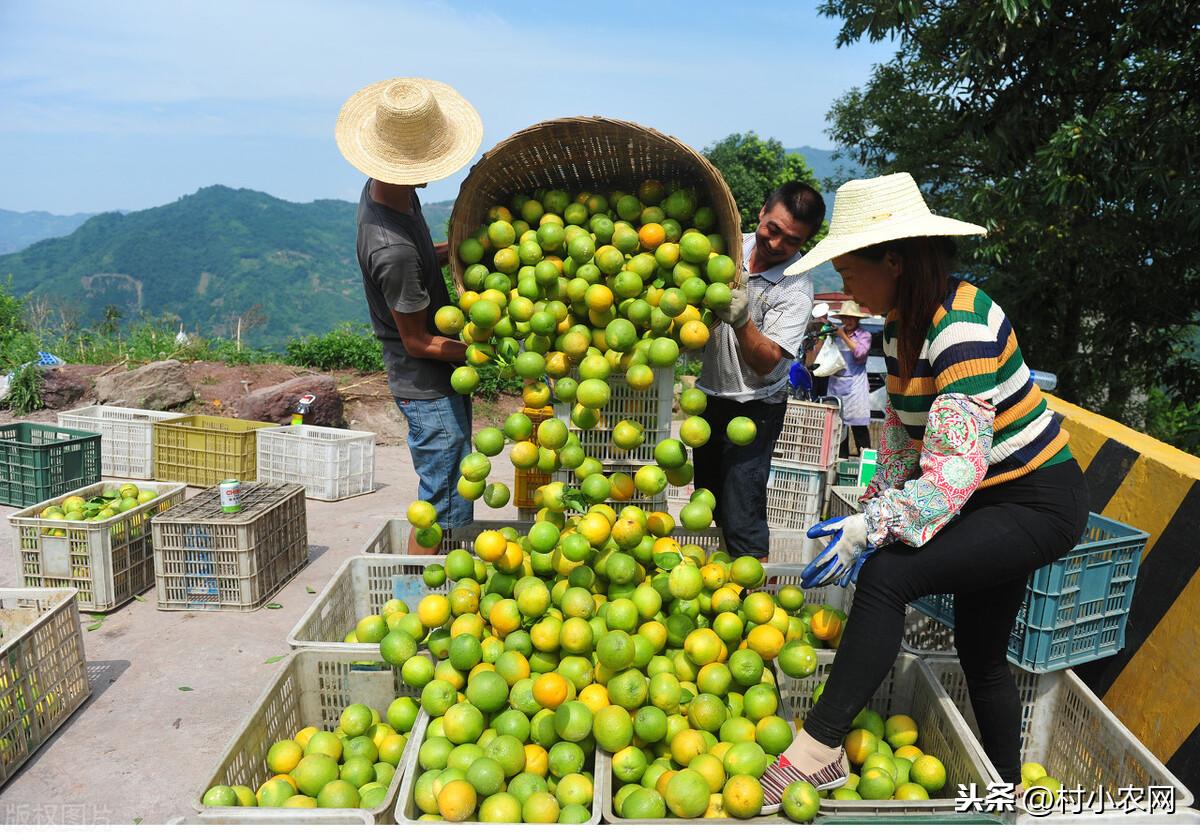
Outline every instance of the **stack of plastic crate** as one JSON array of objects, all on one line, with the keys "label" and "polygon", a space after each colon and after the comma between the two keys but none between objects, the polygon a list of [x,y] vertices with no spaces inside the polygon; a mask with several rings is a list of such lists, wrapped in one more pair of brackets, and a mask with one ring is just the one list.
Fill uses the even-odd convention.
[{"label": "stack of plastic crate", "polygon": [[[609,379],[610,399],[602,411],[600,421],[594,428],[582,429],[575,426],[570,420],[571,404],[559,403],[554,406],[554,416],[565,422],[578,438],[586,456],[600,461],[606,477],[621,471],[632,476],[643,466],[655,463],[654,450],[658,443],[671,437],[674,375],[672,369],[655,369],[652,385],[646,391],[638,391],[629,386],[620,372],[616,373]],[[639,423],[644,431],[642,442],[631,450],[616,447],[612,438],[613,427],[623,420]],[[669,494],[665,491],[649,499],[636,491],[628,500],[613,503],[637,505],[648,511],[667,511]],[[533,507],[532,494],[536,487],[551,481],[561,481],[570,488],[577,488],[581,483],[572,470],[561,469],[550,476],[535,472],[539,482],[529,490],[529,503],[526,508]],[[515,495],[520,498],[523,487],[519,470]],[[522,518],[532,517],[535,509],[522,511]],[[571,375],[578,375],[573,368]]]},{"label": "stack of plastic crate", "polygon": [[839,409],[836,402],[809,402],[789,399],[782,429],[773,454],[767,488],[767,520],[772,528],[804,530],[821,519],[825,503],[830,469],[836,460],[841,430]]}]

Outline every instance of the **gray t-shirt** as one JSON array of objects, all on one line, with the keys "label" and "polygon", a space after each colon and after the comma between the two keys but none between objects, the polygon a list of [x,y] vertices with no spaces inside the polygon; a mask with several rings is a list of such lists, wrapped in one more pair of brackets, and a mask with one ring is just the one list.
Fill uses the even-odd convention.
[{"label": "gray t-shirt", "polygon": [[374,333],[381,342],[390,391],[396,398],[426,400],[455,394],[449,383],[453,366],[443,361],[410,357],[406,351],[391,312],[410,313],[427,310],[427,329],[437,335],[434,319],[437,308],[451,303],[433,247],[432,239],[415,193],[411,214],[400,213],[371,199],[369,179],[361,194],[357,218],[357,253]]}]

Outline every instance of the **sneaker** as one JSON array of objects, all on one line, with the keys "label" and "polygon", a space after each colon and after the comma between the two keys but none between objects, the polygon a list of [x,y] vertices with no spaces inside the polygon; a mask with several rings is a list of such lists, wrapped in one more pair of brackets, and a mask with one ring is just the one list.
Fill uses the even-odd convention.
[{"label": "sneaker", "polygon": [[840,746],[835,759],[811,774],[802,772],[782,755],[763,774],[761,781],[764,792],[764,805],[761,813],[768,815],[776,813],[780,808],[784,791],[791,784],[796,781],[808,781],[818,792],[843,787],[849,778],[850,765],[844,749]]}]

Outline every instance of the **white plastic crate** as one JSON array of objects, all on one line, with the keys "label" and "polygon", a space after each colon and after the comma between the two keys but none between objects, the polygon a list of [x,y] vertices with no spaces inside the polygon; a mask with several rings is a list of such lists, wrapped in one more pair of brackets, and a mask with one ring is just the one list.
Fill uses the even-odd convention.
[{"label": "white plastic crate", "polygon": [[773,453],[774,459],[788,462],[793,466],[800,466],[812,469],[828,469],[836,461],[842,432],[840,406],[837,401],[823,402],[811,402],[789,399],[784,418],[784,422]]},{"label": "white plastic crate", "polygon": [[362,618],[378,612],[392,598],[403,600],[414,612],[422,598],[429,593],[448,593],[453,585],[448,579],[440,586],[431,589],[424,584],[423,574],[427,565],[443,562],[444,556],[355,556],[343,563],[298,621],[286,639],[291,647],[330,651],[344,651],[368,654],[378,650],[378,644],[347,643],[342,640]]},{"label": "white plastic crate", "polygon": [[811,469],[784,462],[772,460],[767,485],[767,521],[771,527],[805,530],[820,520],[824,506],[827,471]]},{"label": "white plastic crate", "polygon": [[[1038,674],[1010,665],[1021,701],[1021,762],[1038,762],[1067,788],[1082,787],[1086,793],[1103,787],[1117,801],[1121,787],[1172,786],[1176,808],[1190,807],[1194,799],[1187,787],[1163,765],[1070,669]],[[992,766],[978,740],[979,733],[964,675],[957,657],[929,658],[924,662],[963,716],[972,733],[981,760]],[[1040,823],[1073,818],[1074,812],[1035,817],[1019,810],[1017,822]],[[1078,820],[1084,821],[1095,814],[1086,811]]]},{"label": "white plastic crate", "polygon": [[[349,704],[363,703],[383,714],[395,697],[420,695],[402,681],[399,670],[380,660],[377,649],[374,654],[296,650],[276,665],[273,678],[224,750],[214,770],[206,776],[206,781],[192,796],[192,808],[210,818],[241,818],[248,810],[237,807],[205,807],[202,803],[203,792],[216,785],[244,785],[256,790],[273,775],[266,766],[267,752],[275,741],[292,738],[297,731],[310,725],[332,732],[338,727],[340,714]],[[403,767],[412,742],[411,736],[382,803],[376,808],[332,808],[322,812],[355,818],[364,813],[378,823],[391,823],[395,797],[403,779]],[[270,818],[276,814],[287,820],[297,811],[283,808],[258,808],[256,823],[292,824]]]},{"label": "white plastic crate", "polygon": [[[427,824],[421,820],[422,812],[415,802],[415,783],[422,773],[419,761],[419,750],[424,741],[431,718],[423,709],[419,714],[410,736],[411,748],[406,748],[402,772],[398,772],[403,778],[395,805],[394,818],[396,824],[418,826]],[[598,776],[601,752],[597,746],[593,751],[583,770],[593,772],[593,798],[589,807],[590,819],[582,824],[600,825],[602,787]],[[437,821],[438,829],[461,827],[478,829],[480,823],[474,818],[463,822]]]},{"label": "white plastic crate", "polygon": [[[408,559],[408,540],[411,526],[407,520],[402,518],[394,518],[383,521],[363,547],[362,553],[373,556],[380,555]],[[500,530],[510,526],[522,535],[527,534],[533,523],[532,519],[528,521],[508,520],[476,520],[472,524],[457,528],[445,528],[443,532],[442,549],[444,553],[460,548],[473,552],[474,539],[485,530]]]},{"label": "white plastic crate", "polygon": [[[980,751],[966,723],[932,673],[918,657],[902,652],[867,705],[885,717],[900,713],[912,716],[919,730],[918,748],[939,758],[945,767],[947,780],[942,790],[928,800],[847,801],[823,799],[819,807],[822,814],[841,815],[909,817],[954,814],[958,785],[974,783],[977,789],[986,791],[988,785],[1000,781],[993,768],[981,758]],[[780,714],[799,725],[813,706],[812,691],[827,678],[835,662],[835,650],[817,650],[818,667],[810,677],[795,679],[779,673],[778,680],[783,709]]]},{"label": "white plastic crate", "polygon": [[[644,392],[635,391],[625,382],[623,373],[615,370],[608,382],[611,394],[609,402],[601,411],[601,420],[594,429],[576,429],[570,422],[571,405],[564,403],[554,404],[555,416],[564,421],[577,436],[586,455],[597,458],[606,464],[646,464],[654,461],[654,449],[657,444],[671,435],[673,402],[674,368],[655,369],[653,385]],[[625,419],[640,423],[644,429],[644,440],[642,444],[628,451],[617,448],[612,441],[611,429],[619,422]],[[577,370],[573,367],[570,376],[577,376]]]},{"label": "white plastic crate", "polygon": [[296,483],[304,486],[307,499],[333,501],[373,492],[375,488],[375,466],[374,461],[375,433],[369,432],[304,425],[257,429],[257,481],[274,483]]},{"label": "white plastic crate", "polygon": [[84,647],[74,589],[0,588],[0,788],[42,746],[92,693],[87,674]]},{"label": "white plastic crate", "polygon": [[176,419],[185,415],[179,413],[102,405],[96,405],[58,412],[58,426],[102,434],[101,455],[101,474],[107,476],[141,479],[152,479],[154,471],[153,446],[153,422],[165,419]]},{"label": "white plastic crate", "polygon": [[[133,485],[159,493],[157,497],[111,518],[74,521],[41,519],[40,512],[53,505],[59,505],[71,496],[90,497],[118,491],[124,482],[98,482],[43,502],[8,516],[13,530],[14,555],[18,558],[25,585],[50,588],[71,588],[76,589],[79,608],[90,613],[112,611],[154,585],[154,545],[151,533],[151,520],[184,501],[186,485],[140,480]],[[60,531],[66,535],[53,535]]]}]

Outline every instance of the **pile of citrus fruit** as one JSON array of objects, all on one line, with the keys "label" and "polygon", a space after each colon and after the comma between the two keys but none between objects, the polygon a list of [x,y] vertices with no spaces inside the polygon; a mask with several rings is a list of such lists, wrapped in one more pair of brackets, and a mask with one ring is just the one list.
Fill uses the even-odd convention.
[{"label": "pile of citrus fruit", "polygon": [[[911,716],[897,713],[886,718],[868,707],[863,709],[852,722],[852,729],[842,742],[853,770],[846,784],[830,793],[830,798],[837,800],[927,800],[942,790],[947,780],[945,767],[940,759],[923,751],[918,745],[920,736],[917,724]],[[823,690],[824,682],[820,682],[813,694],[814,704]]]},{"label": "pile of citrus fruit", "polygon": [[[475,436],[475,451],[461,463],[460,495],[498,508],[506,505],[512,495],[504,484],[487,483],[490,459],[511,442],[510,459],[519,470],[574,471],[578,485],[602,470],[589,454],[609,461],[646,443],[654,444],[654,462],[605,485],[600,474],[586,489],[591,502],[629,500],[635,488],[648,499],[662,493],[668,482],[684,487],[692,478],[684,443],[693,448],[705,444],[711,431],[699,414],[704,410],[704,394],[695,388],[680,398],[682,410],[689,416],[679,440],[663,440],[667,431],[658,427],[657,400],[667,398],[654,385],[670,380],[681,351],[698,350],[708,341],[714,308],[728,306],[737,265],[726,251],[712,208],[698,205],[696,190],[646,180],[633,192],[577,193],[551,189],[514,197],[508,206],[491,207],[485,224],[458,246],[465,288],[455,305],[443,306],[434,316],[439,329],[468,343],[467,364],[452,373],[452,387],[467,395],[479,386],[478,367],[497,366],[503,376],[524,380],[523,401],[528,410],[542,410],[553,401],[566,406],[560,417],[537,424],[521,411],[510,416],[500,428],[483,429]],[[730,440],[747,445],[757,433],[753,422],[741,416],[728,424]],[[684,521],[702,521],[702,510],[694,507]],[[593,434],[585,447],[572,428]],[[606,416],[611,403],[622,416]]]},{"label": "pile of citrus fruit", "polygon": [[[467,367],[457,370],[452,382],[457,391],[468,394],[479,385],[475,367],[498,363],[504,372],[526,379],[526,403],[535,408],[549,403],[551,389],[540,381],[545,374],[559,380],[556,387],[578,389],[580,411],[599,410],[607,400],[607,379],[615,367],[636,390],[649,388],[653,369],[673,367],[681,349],[699,349],[708,339],[712,308],[728,304],[737,266],[716,228],[717,220],[711,207],[697,206],[697,192],[688,188],[668,188],[656,180],[646,180],[632,194],[616,190],[604,194],[550,189],[513,197],[508,206],[493,206],[484,225],[458,246],[458,255],[467,266],[462,276],[465,289],[456,306],[445,306],[434,315],[439,330],[468,342]],[[580,382],[567,376],[573,365],[579,365]],[[592,356],[595,368],[586,372],[581,362]]]},{"label": "pile of citrus fruit", "polygon": [[[158,497],[158,492],[149,488],[140,488],[131,482],[122,485],[116,490],[98,494],[88,498],[78,495],[73,495],[65,499],[59,504],[48,505],[39,514],[39,518],[49,521],[78,522],[108,519],[133,509]],[[52,536],[67,536],[64,526],[48,527],[43,530],[43,535]],[[132,535],[140,535],[140,530]]]},{"label": "pile of citrus fruit", "polygon": [[411,697],[396,698],[382,715],[375,709],[360,703],[348,705],[341,714],[337,728],[331,732],[308,726],[295,733],[292,738],[275,742],[268,751],[265,763],[272,776],[255,791],[245,786],[218,785],[207,790],[202,799],[203,805],[216,807],[353,808],[375,809],[384,802],[419,712],[418,703]]},{"label": "pile of citrus fruit", "polygon": [[789,677],[805,678],[816,671],[815,630],[839,630],[845,615],[805,601],[803,590],[791,585],[763,591],[766,573],[758,559],[705,551],[672,538],[674,523],[668,514],[594,504],[578,515],[548,514],[522,534],[511,528],[479,533],[471,552],[458,548],[425,568],[425,584],[450,591],[425,595],[413,610],[397,599],[362,619],[345,640],[379,644],[381,656],[399,670],[404,683],[421,692],[421,704],[432,719],[420,752],[421,775],[414,784],[415,806],[428,817],[493,821],[586,820],[596,780],[589,772],[596,747],[611,756],[615,812],[626,818],[754,817],[762,808],[761,773],[790,744],[794,731],[781,715],[771,662]]}]

